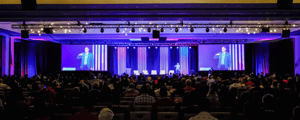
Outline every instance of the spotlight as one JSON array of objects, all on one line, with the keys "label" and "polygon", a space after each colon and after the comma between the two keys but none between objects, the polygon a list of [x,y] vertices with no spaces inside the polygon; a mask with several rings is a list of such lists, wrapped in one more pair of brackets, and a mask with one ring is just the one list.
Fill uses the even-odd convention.
[{"label": "spotlight", "polygon": [[178,28],[176,26],[175,30],[176,34],[178,32]]},{"label": "spotlight", "polygon": [[209,28],[207,26],[206,31],[207,32],[209,32]]},{"label": "spotlight", "polygon": [[86,33],[87,31],[86,27],[85,29],[84,27],[83,32]]},{"label": "spotlight", "polygon": [[131,32],[132,31],[133,34],[135,32],[135,28],[132,28]]},{"label": "spotlight", "polygon": [[191,47],[188,48],[191,49]]},{"label": "spotlight", "polygon": [[161,32],[164,32],[164,28],[161,28]]},{"label": "spotlight", "polygon": [[227,28],[225,26],[224,31],[224,33],[227,32]]},{"label": "spotlight", "polygon": [[101,28],[100,31],[102,34],[104,32],[104,28]]},{"label": "spotlight", "polygon": [[190,29],[190,32],[194,32],[194,28],[192,26]]},{"label": "spotlight", "polygon": [[150,33],[151,32],[151,28],[149,28],[146,30]]},{"label": "spotlight", "polygon": [[120,31],[119,27],[118,29],[117,27],[116,32],[119,33]]}]

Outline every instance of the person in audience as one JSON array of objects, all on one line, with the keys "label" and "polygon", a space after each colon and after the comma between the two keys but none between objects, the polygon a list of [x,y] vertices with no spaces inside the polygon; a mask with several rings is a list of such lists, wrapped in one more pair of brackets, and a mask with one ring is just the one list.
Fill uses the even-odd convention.
[{"label": "person in audience", "polygon": [[276,101],[273,95],[271,94],[265,94],[262,98],[263,109],[266,110],[274,110],[275,109]]},{"label": "person in audience", "polygon": [[154,97],[149,95],[148,94],[148,90],[146,86],[145,85],[141,87],[141,92],[140,90],[141,94],[142,95],[137,96],[134,101],[134,104],[139,103],[154,103],[155,101]]},{"label": "person in audience", "polygon": [[100,112],[98,116],[98,120],[112,120],[114,115],[113,111],[108,108],[103,108]]},{"label": "person in audience", "polygon": [[215,83],[215,80],[213,75],[212,74],[209,78],[208,80],[207,78],[207,85],[210,86],[212,84],[210,83]]},{"label": "person in audience", "polygon": [[0,89],[7,90],[5,89],[10,89],[10,87],[6,84],[3,83],[3,79],[1,77],[0,79]]},{"label": "person in audience", "polygon": [[160,88],[159,94],[161,99],[158,100],[154,103],[153,103],[152,107],[155,108],[158,106],[175,106],[176,103],[171,99],[170,98],[166,98],[168,95],[168,91],[166,87],[164,86]]},{"label": "person in audience", "polygon": [[[156,97],[160,96],[160,89],[163,87],[167,88],[163,85],[162,87],[154,91],[156,96]],[[167,96],[170,96],[171,95],[169,91],[167,91]]]},{"label": "person in audience", "polygon": [[241,85],[237,83],[237,80],[235,79],[234,78],[233,82],[234,83],[229,86],[229,90],[233,88],[236,88],[237,89],[241,87]]},{"label": "person in audience", "polygon": [[75,114],[71,116],[70,116],[68,120],[97,120],[99,119],[90,112],[92,112],[94,107],[93,105],[94,104],[88,101],[89,100],[84,100],[84,107],[80,112]]},{"label": "person in audience", "polygon": [[48,82],[46,82],[44,88],[39,90],[39,92],[45,94],[43,95],[49,96],[49,97],[48,101],[50,106],[54,106],[55,105],[55,101],[56,93],[51,87],[50,89],[50,83]]},{"label": "person in audience", "polygon": [[174,101],[177,105],[180,104],[180,105],[183,104],[184,95],[185,95],[184,91],[180,91],[179,93],[179,97],[174,100]]},{"label": "person in audience", "polygon": [[172,94],[176,91],[178,87],[178,83],[177,82],[173,82],[172,89],[169,90],[170,94]]},{"label": "person in audience", "polygon": [[209,101],[210,100],[211,105],[214,106],[220,106],[219,98],[217,93],[217,89],[219,89],[215,87],[217,87],[215,83],[214,85],[213,83],[212,88],[207,94],[206,97]]},{"label": "person in audience", "polygon": [[139,95],[139,93],[137,89],[136,91],[134,84],[131,83],[129,86],[129,87],[124,93],[125,96],[135,96]]},{"label": "person in audience", "polygon": [[190,79],[187,79],[186,82],[186,86],[187,87],[183,88],[186,92],[192,92],[196,89],[192,87],[191,88],[191,84],[192,84]]},{"label": "person in audience", "polygon": [[190,118],[189,120],[216,120],[218,119],[214,117],[208,112],[210,108],[210,101],[206,98],[201,98],[198,105],[199,107],[200,114],[199,112],[199,114],[195,116]]}]

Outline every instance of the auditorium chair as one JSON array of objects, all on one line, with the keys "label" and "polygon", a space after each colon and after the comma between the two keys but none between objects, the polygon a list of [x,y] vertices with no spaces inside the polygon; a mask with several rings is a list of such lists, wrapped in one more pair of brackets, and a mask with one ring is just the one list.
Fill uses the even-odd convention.
[{"label": "auditorium chair", "polygon": [[122,100],[125,101],[134,101],[136,97],[122,97]]},{"label": "auditorium chair", "polygon": [[53,113],[53,116],[49,118],[51,119],[49,120],[68,120],[68,119],[71,115],[71,113]]},{"label": "auditorium chair", "polygon": [[134,111],[151,111],[152,109],[152,105],[135,105],[133,108]]},{"label": "auditorium chair", "polygon": [[94,106],[94,111],[97,112],[101,111],[103,108],[107,108],[107,106],[102,106],[96,105],[98,106]]},{"label": "auditorium chair", "polygon": [[158,112],[175,112],[175,106],[158,106],[157,109]]},{"label": "auditorium chair", "polygon": [[123,113],[114,113],[113,119],[111,120],[125,120],[125,114]]},{"label": "auditorium chair", "polygon": [[120,101],[120,105],[128,105],[132,106],[133,102],[134,101],[122,101],[124,100]]},{"label": "auditorium chair", "polygon": [[178,112],[158,112],[157,115],[157,120],[178,120],[179,116]]},{"label": "auditorium chair", "polygon": [[130,120],[151,120],[151,112],[149,111],[140,111],[136,112],[130,112]]},{"label": "auditorium chair", "polygon": [[[231,113],[229,112],[210,112],[211,115],[219,120],[231,120]],[[199,114],[200,113],[185,113],[184,116],[184,120],[189,120],[190,118],[195,116]]]}]

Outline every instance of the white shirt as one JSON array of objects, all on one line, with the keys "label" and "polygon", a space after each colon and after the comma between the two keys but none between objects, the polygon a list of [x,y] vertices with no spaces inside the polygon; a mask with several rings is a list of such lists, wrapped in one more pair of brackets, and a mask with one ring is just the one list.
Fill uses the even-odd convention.
[{"label": "white shirt", "polygon": [[218,120],[218,119],[214,117],[209,113],[205,111],[204,111],[202,112],[201,112],[197,115],[193,117],[192,117],[188,120]]},{"label": "white shirt", "polygon": [[87,65],[87,61],[88,55],[86,52],[85,55],[84,65]]},{"label": "white shirt", "polygon": [[221,65],[224,65],[225,63],[225,53],[222,53],[222,59],[221,57],[222,61],[221,59]]}]

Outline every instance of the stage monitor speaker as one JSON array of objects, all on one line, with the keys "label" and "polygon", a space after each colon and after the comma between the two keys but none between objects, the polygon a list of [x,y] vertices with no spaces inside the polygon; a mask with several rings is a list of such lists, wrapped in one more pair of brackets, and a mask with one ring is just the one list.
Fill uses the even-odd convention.
[{"label": "stage monitor speaker", "polygon": [[290,30],[282,30],[282,38],[290,37]]},{"label": "stage monitor speaker", "polygon": [[279,9],[291,9],[292,8],[293,0],[278,0],[277,3],[278,10]]},{"label": "stage monitor speaker", "polygon": [[29,31],[27,30],[21,30],[21,38],[29,38]]},{"label": "stage monitor speaker", "polygon": [[35,10],[37,6],[36,0],[21,0],[22,8],[24,10]]},{"label": "stage monitor speaker", "polygon": [[52,28],[44,28],[44,33],[48,34],[52,34],[53,33]]},{"label": "stage monitor speaker", "polygon": [[160,37],[159,40],[159,42],[166,42],[166,39],[168,38],[164,37]]},{"label": "stage monitor speaker", "polygon": [[262,28],[262,32],[266,32],[269,33],[270,32],[270,28]]},{"label": "stage monitor speaker", "polygon": [[160,31],[158,30],[153,30],[153,38],[160,38]]},{"label": "stage monitor speaker", "polygon": [[144,42],[149,42],[149,37],[141,37],[141,41]]}]

